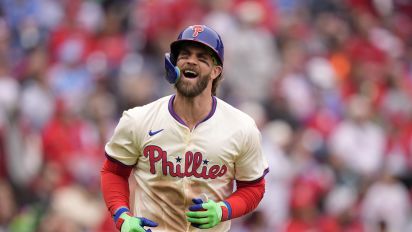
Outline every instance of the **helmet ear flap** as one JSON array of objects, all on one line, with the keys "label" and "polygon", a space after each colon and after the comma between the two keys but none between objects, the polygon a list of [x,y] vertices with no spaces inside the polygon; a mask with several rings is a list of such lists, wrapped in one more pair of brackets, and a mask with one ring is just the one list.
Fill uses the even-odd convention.
[{"label": "helmet ear flap", "polygon": [[165,53],[165,62],[166,78],[169,83],[174,84],[177,82],[180,77],[180,70],[176,65],[175,67],[176,61],[175,57],[171,54],[169,53]]},{"label": "helmet ear flap", "polygon": [[170,62],[174,65],[178,64],[177,63],[177,58],[176,54],[175,54],[172,52],[168,53],[165,54],[168,55]]}]

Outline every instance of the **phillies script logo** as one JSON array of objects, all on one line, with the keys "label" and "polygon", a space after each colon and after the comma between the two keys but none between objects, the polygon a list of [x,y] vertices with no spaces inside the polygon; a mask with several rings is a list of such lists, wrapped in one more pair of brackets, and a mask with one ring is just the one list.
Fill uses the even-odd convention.
[{"label": "phillies script logo", "polygon": [[192,26],[193,33],[192,37],[196,37],[198,36],[201,31],[202,33],[204,29],[202,25],[196,25]]},{"label": "phillies script logo", "polygon": [[156,172],[156,164],[161,162],[163,175],[169,175],[173,177],[181,177],[179,178],[194,176],[198,178],[209,179],[214,179],[217,177],[223,176],[227,171],[227,165],[218,166],[220,165],[213,165],[209,167],[207,165],[209,161],[203,158],[202,153],[198,152],[194,153],[190,151],[185,152],[184,161],[181,165],[182,158],[178,157],[174,159],[176,159],[176,164],[172,162],[167,159],[167,152],[163,150],[159,147],[154,145],[150,145],[145,147],[143,152],[144,156],[149,158],[150,166],[150,173],[155,174]]}]

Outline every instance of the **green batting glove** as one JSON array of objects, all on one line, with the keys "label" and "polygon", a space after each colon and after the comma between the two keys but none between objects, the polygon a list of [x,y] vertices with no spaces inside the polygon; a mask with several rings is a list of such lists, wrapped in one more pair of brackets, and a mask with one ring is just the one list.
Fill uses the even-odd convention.
[{"label": "green batting glove", "polygon": [[214,202],[213,200],[209,200],[205,204],[201,199],[192,199],[194,205],[189,207],[189,212],[186,213],[187,221],[191,222],[193,226],[202,229],[206,229],[211,228],[215,226],[221,222],[222,218],[222,207],[227,207],[223,202]]},{"label": "green batting glove", "polygon": [[155,227],[159,225],[158,224],[146,218],[136,217],[135,217],[130,213],[128,209],[124,208],[121,208],[114,216],[114,217],[116,224],[117,229],[122,232],[151,232],[151,229],[144,229],[145,226],[151,227]]}]

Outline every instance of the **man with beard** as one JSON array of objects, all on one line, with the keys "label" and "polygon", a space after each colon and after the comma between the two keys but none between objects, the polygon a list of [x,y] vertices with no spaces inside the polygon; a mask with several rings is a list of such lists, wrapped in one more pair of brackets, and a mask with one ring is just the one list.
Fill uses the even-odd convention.
[{"label": "man with beard", "polygon": [[[268,170],[268,164],[261,151],[260,134],[252,118],[216,97],[216,90],[222,76],[224,47],[220,36],[212,29],[204,25],[193,25],[184,29],[170,47],[172,52],[165,55],[166,78],[176,88],[176,94],[164,97],[149,104],[131,109],[124,112],[110,140],[105,147],[107,158],[101,173],[101,182],[104,199],[117,227],[121,232],[142,231],[152,231],[144,227],[157,227],[153,231],[210,231],[230,231],[230,220],[244,215],[255,209],[263,197],[265,186],[264,177]],[[136,188],[132,196],[134,204],[130,209],[129,200],[129,175],[133,171]]]}]

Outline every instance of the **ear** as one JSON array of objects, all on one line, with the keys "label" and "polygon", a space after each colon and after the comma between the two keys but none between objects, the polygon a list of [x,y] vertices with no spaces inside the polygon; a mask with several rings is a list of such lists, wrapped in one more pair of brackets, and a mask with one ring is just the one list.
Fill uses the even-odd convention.
[{"label": "ear", "polygon": [[218,65],[214,65],[212,69],[211,76],[212,80],[217,79],[215,78],[219,77],[223,70],[222,66]]}]

